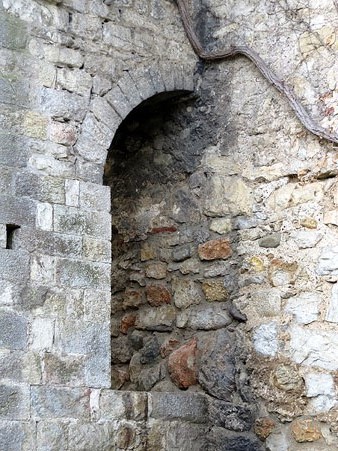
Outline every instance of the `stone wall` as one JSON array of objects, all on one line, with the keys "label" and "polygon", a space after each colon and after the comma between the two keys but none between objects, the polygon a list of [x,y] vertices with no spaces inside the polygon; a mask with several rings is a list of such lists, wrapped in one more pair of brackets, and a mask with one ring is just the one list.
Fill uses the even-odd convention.
[{"label": "stone wall", "polygon": [[[337,254],[337,159],[335,145],[312,136],[301,126],[285,99],[270,86],[251,62],[242,57],[211,64],[198,62],[185,36],[174,1],[1,0],[0,5],[0,187],[0,348],[0,447],[4,450],[96,450],[111,449],[168,450],[329,450],[337,448]],[[245,41],[256,50],[282,79],[289,83],[316,121],[334,132],[336,128],[337,41],[336,30],[337,13],[334,2],[222,2],[207,0],[191,2],[191,14],[198,34],[206,49],[223,49],[231,42]]]}]

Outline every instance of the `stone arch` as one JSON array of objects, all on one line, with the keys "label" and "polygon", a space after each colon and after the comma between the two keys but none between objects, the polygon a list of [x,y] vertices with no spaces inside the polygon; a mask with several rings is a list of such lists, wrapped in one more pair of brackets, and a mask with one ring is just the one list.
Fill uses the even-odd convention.
[{"label": "stone arch", "polygon": [[144,101],[159,93],[174,91],[194,91],[194,67],[190,65],[173,64],[167,65],[158,63],[128,71],[117,81],[109,91],[102,96],[92,97],[89,106],[88,111],[83,121],[75,149],[78,155],[87,162],[93,163],[99,166],[98,173],[95,181],[102,180],[104,166],[107,156],[108,150],[118,128],[122,122],[132,110]]}]

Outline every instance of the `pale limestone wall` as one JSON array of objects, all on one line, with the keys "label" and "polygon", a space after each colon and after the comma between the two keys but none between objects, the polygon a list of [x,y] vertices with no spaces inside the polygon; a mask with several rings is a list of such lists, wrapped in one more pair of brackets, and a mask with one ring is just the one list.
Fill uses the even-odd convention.
[{"label": "pale limestone wall", "polygon": [[[204,108],[216,117],[215,140],[206,150],[200,169],[209,173],[201,192],[203,214],[210,219],[210,230],[224,236],[232,226],[236,239],[238,282],[230,300],[248,320],[234,327],[245,355],[238,365],[243,390],[237,395],[236,404],[251,403],[258,417],[269,418],[276,424],[262,448],[273,450],[328,450],[337,448],[337,283],[338,262],[336,152],[334,145],[321,141],[304,131],[285,100],[270,87],[251,63],[241,58],[201,69],[193,84],[196,59],[187,43],[175,5],[171,2],[114,2],[67,0],[60,1],[3,0],[0,6],[1,196],[0,220],[1,386],[1,450],[149,449],[188,450],[209,449],[260,449],[248,432],[248,424],[237,426],[216,421],[212,399],[196,394],[168,399],[166,394],[133,394],[110,392],[110,190],[101,183],[108,148],[120,123],[133,108],[156,93],[180,89],[208,92],[210,100]],[[249,2],[215,2],[194,2],[195,24],[210,46],[224,47],[232,39],[244,40],[260,53],[280,77],[291,83],[315,119],[323,126],[337,129],[336,102],[337,67],[335,26],[338,18],[333,2]],[[202,6],[214,12],[214,16],[197,14]],[[215,426],[208,438],[209,422]],[[208,29],[203,33],[203,16]]]}]

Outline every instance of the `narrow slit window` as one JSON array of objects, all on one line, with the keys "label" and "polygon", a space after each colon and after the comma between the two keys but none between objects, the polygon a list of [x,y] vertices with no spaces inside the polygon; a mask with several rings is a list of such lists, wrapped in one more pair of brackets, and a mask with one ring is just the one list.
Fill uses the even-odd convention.
[{"label": "narrow slit window", "polygon": [[6,227],[6,249],[13,249],[13,244],[15,235],[17,230],[20,229],[20,226],[13,224],[7,224]]}]

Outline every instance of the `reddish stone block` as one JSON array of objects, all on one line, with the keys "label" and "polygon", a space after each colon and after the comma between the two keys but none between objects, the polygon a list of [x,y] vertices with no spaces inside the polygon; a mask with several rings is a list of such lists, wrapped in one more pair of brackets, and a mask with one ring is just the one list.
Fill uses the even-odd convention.
[{"label": "reddish stone block", "polygon": [[196,358],[197,342],[196,338],[194,338],[170,354],[168,361],[168,368],[171,379],[179,388],[187,388],[197,383]]},{"label": "reddish stone block", "polygon": [[179,346],[180,342],[179,340],[173,338],[169,338],[163,343],[160,349],[160,353],[163,359],[169,355]]},{"label": "reddish stone block", "polygon": [[128,330],[135,325],[136,320],[136,316],[131,314],[127,314],[122,318],[120,326],[120,330],[123,334],[127,334]]},{"label": "reddish stone block", "polygon": [[210,240],[203,244],[199,245],[198,249],[198,253],[201,260],[211,260],[222,259],[224,260],[228,258],[232,255],[232,251],[230,243],[228,239],[219,239],[217,240]]},{"label": "reddish stone block", "polygon": [[164,304],[170,304],[171,302],[171,294],[168,289],[164,286],[160,285],[149,285],[146,289],[146,295],[148,303],[152,306],[157,307]]}]

